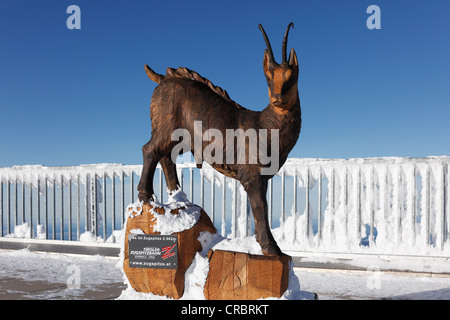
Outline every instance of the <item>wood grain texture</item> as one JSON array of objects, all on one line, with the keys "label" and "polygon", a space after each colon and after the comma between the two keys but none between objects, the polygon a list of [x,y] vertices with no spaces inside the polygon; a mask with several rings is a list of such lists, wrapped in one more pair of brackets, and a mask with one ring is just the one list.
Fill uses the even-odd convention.
[{"label": "wood grain texture", "polygon": [[208,255],[210,262],[209,274],[204,289],[205,298],[209,300],[255,300],[260,298],[277,297],[281,297],[287,289],[289,280],[289,265],[292,259],[289,255],[273,256],[264,256],[228,251],[217,250],[213,251],[211,250]]},{"label": "wood grain texture", "polygon": [[[128,236],[131,229],[140,229],[146,234],[161,234],[154,231],[153,227],[156,223],[154,214],[150,211],[153,207],[148,204],[144,204],[141,215],[136,216],[133,218],[128,218],[127,223],[124,241],[124,258],[123,269],[132,287],[138,292],[151,293],[158,295],[165,295],[172,298],[178,299],[184,294],[184,274],[191,264],[196,253],[203,249],[198,239],[200,232],[207,231],[211,233],[216,233],[215,228],[205,211],[201,210],[200,219],[191,229],[172,234],[178,236],[178,269],[172,269],[130,268],[129,263]],[[154,208],[160,214],[164,214],[164,208]],[[178,214],[178,209],[174,209],[171,213]]]}]

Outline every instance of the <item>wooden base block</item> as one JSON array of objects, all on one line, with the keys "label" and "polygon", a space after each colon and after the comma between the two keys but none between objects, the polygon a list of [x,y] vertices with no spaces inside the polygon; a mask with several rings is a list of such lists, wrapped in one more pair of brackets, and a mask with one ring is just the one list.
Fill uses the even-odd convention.
[{"label": "wooden base block", "polygon": [[292,259],[289,255],[275,256],[270,256],[254,255],[245,253],[217,250],[211,250],[208,254],[210,261],[209,273],[207,279],[204,290],[206,300],[255,300],[260,298],[277,297],[281,297],[287,289],[289,280],[289,265]]},{"label": "wooden base block", "polygon": [[[178,269],[172,269],[130,268],[129,266],[128,236],[133,229],[140,229],[146,234],[161,234],[152,230],[155,223],[155,215],[151,212],[152,206],[145,204],[142,209],[142,213],[132,218],[128,218],[127,223],[124,241],[124,258],[123,269],[131,285],[136,291],[146,293],[152,293],[158,295],[166,295],[169,297],[177,299],[183,295],[184,289],[185,273],[191,264],[196,253],[202,250],[202,246],[198,240],[200,232],[207,231],[211,233],[215,233],[216,229],[206,213],[202,209],[199,220],[192,228],[184,231],[172,234],[178,236]],[[164,208],[154,208],[160,214],[164,214]],[[171,214],[178,214],[178,209],[174,209]]]}]

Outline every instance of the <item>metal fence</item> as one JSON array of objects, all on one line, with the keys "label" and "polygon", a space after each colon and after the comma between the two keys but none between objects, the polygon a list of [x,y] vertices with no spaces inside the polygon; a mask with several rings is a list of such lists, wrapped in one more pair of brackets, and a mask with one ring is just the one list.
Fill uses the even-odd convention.
[{"label": "metal fence", "polygon": [[[294,251],[401,254],[450,256],[450,204],[449,157],[431,157],[427,158],[314,159],[289,159],[277,175],[270,181],[267,195],[270,221],[275,237],[283,250]],[[80,240],[81,235],[87,231],[98,237],[97,241],[113,241],[114,231],[123,228],[127,204],[137,201],[137,184],[142,167],[138,165],[97,164],[66,167],[18,166],[0,169],[0,237],[8,236],[65,240]],[[181,185],[189,200],[203,207],[212,219],[218,231],[225,237],[252,236],[254,226],[247,196],[238,182],[222,175],[206,165],[200,170],[191,163],[177,165]],[[160,202],[167,200],[164,177],[158,166],[154,182],[155,192]]]}]

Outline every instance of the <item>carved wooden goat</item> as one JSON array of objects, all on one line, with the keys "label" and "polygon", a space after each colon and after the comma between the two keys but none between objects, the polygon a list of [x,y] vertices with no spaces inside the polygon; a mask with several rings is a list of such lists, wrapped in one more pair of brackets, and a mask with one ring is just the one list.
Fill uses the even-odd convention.
[{"label": "carved wooden goat", "polygon": [[[296,53],[292,48],[287,60],[286,48],[289,29],[294,24],[290,23],[284,35],[282,47],[282,64],[275,62],[271,46],[263,27],[259,25],[267,47],[264,53],[263,66],[268,86],[270,102],[266,108],[259,112],[249,110],[232,101],[226,92],[195,72],[185,68],[174,69],[168,68],[165,76],[156,73],[146,65],[145,69],[149,78],[160,84],[154,90],[150,106],[152,126],[151,140],[143,147],[143,170],[138,188],[140,200],[146,202],[153,196],[153,176],[158,162],[160,162],[165,175],[168,191],[179,189],[179,183],[176,172],[176,166],[171,157],[171,151],[178,142],[171,139],[171,133],[180,128],[188,130],[194,136],[194,121],[202,121],[203,132],[211,128],[219,129],[224,135],[227,129],[266,129],[270,140],[272,129],[278,129],[279,139],[278,166],[272,175],[262,175],[261,170],[265,165],[261,163],[218,163],[211,161],[210,166],[227,176],[239,180],[248,194],[255,222],[255,231],[257,239],[265,255],[280,255],[281,251],[276,243],[269,228],[266,196],[268,181],[285,162],[300,133],[301,125],[301,111],[297,85],[299,71]],[[207,159],[194,154],[197,163]],[[206,148],[207,142],[202,141],[202,148]],[[249,142],[242,146],[249,150]],[[193,143],[190,150],[194,153]],[[225,154],[226,145],[222,150]]]}]

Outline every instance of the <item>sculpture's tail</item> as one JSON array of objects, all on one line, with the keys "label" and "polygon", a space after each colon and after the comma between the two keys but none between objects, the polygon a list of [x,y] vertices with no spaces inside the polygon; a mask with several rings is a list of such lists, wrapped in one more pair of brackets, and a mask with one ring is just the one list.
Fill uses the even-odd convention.
[{"label": "sculpture's tail", "polygon": [[159,84],[165,77],[163,76],[164,75],[158,74],[151,69],[148,65],[145,65],[145,70],[149,78],[153,81]]}]

